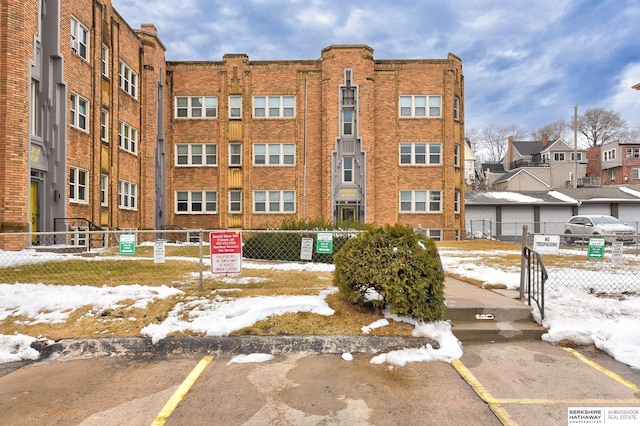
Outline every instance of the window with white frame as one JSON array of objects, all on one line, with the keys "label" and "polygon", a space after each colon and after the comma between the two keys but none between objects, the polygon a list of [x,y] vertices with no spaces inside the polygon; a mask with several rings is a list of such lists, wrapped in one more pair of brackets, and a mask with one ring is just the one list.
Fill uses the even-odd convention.
[{"label": "window with white frame", "polygon": [[138,76],[124,61],[120,61],[119,83],[119,87],[124,91],[133,97],[137,99],[137,92]]},{"label": "window with white frame", "polygon": [[242,190],[230,190],[228,193],[229,198],[228,199],[228,213],[242,213]]},{"label": "window with white frame", "polygon": [[573,162],[582,162],[583,160],[583,153],[581,152],[571,152],[570,157],[570,161]]},{"label": "window with white frame", "polygon": [[178,118],[206,119],[217,118],[218,114],[218,98],[215,96],[179,96],[175,98],[175,117]]},{"label": "window with white frame", "polygon": [[454,144],[454,164],[456,167],[460,167],[460,144]]},{"label": "window with white frame", "polygon": [[253,191],[253,205],[254,213],[290,213],[295,212],[295,191]]},{"label": "window with white frame", "polygon": [[629,158],[640,158],[640,148],[627,148],[626,151],[626,157]]},{"label": "window with white frame", "polygon": [[429,158],[428,160],[430,165],[436,165],[441,164],[441,158],[442,144],[438,143],[430,143],[429,146]]},{"label": "window with white frame", "polygon": [[635,168],[633,169],[632,170],[632,179],[637,180],[639,180],[640,178],[640,168]]},{"label": "window with white frame", "polygon": [[175,161],[176,166],[217,166],[217,144],[176,144]]},{"label": "window with white frame", "polygon": [[295,165],[295,144],[279,144],[253,144],[253,165]]},{"label": "window with white frame", "polygon": [[455,98],[454,96],[454,106],[453,110],[454,120],[459,121],[460,119],[460,98],[456,96]]},{"label": "window with white frame", "polygon": [[460,213],[461,199],[461,191],[459,190],[455,190],[454,193],[454,213]]},{"label": "window with white frame", "polygon": [[400,191],[400,213],[424,213],[441,212],[441,191],[437,190],[407,190],[403,191]]},{"label": "window with white frame", "polygon": [[89,30],[78,20],[74,16],[71,19],[71,45],[72,51],[82,57],[83,59],[88,60],[89,50]]},{"label": "window with white frame", "polygon": [[122,209],[131,210],[137,210],[137,184],[124,180],[119,180],[118,191],[118,207]]},{"label": "window with white frame", "polygon": [[429,212],[441,212],[442,210],[442,192],[438,190],[430,190],[429,193]]},{"label": "window with white frame", "polygon": [[253,116],[256,118],[286,118],[295,116],[295,96],[253,96]]},{"label": "window with white frame", "polygon": [[101,174],[100,187],[100,198],[101,206],[103,207],[107,207],[108,205],[108,175],[104,174]]},{"label": "window with white frame", "polygon": [[238,143],[229,143],[229,167],[238,167],[242,165],[242,144]]},{"label": "window with white frame", "polygon": [[88,201],[88,171],[77,167],[70,167],[69,172],[69,202],[82,203],[86,204]]},{"label": "window with white frame", "polygon": [[602,155],[603,161],[611,161],[616,159],[616,150],[614,149],[609,150],[603,151]]},{"label": "window with white frame", "polygon": [[554,161],[557,162],[564,162],[565,160],[565,153],[563,152],[554,152],[553,155]]},{"label": "window with white frame", "polygon": [[441,109],[442,97],[439,95],[401,95],[399,98],[400,118],[422,118],[424,117],[437,118],[441,117]]},{"label": "window with white frame", "polygon": [[213,214],[217,213],[218,207],[218,195],[217,191],[176,191],[175,196],[176,214]]},{"label": "window with white frame", "polygon": [[88,100],[84,98],[79,95],[72,92],[70,96],[70,122],[71,126],[85,131],[89,131],[89,104]]},{"label": "window with white frame", "polygon": [[137,145],[138,133],[137,129],[128,124],[123,121],[120,121],[119,130],[119,147],[124,150],[137,155]]},{"label": "window with white frame", "polygon": [[102,109],[101,114],[101,129],[100,131],[101,141],[108,144],[109,140],[108,138],[109,136],[108,126],[109,122],[109,114],[108,110],[104,109]]},{"label": "window with white frame", "polygon": [[344,156],[342,159],[342,183],[354,183],[354,158],[351,156]]},{"label": "window with white frame", "polygon": [[616,180],[616,170],[612,170],[610,174],[610,181],[613,182]]},{"label": "window with white frame", "polygon": [[436,241],[441,241],[442,239],[442,230],[440,229],[429,229],[427,233],[428,237],[433,240]]},{"label": "window with white frame", "polygon": [[437,165],[441,164],[441,151],[442,143],[400,143],[400,165]]},{"label": "window with white frame", "polygon": [[348,109],[344,109],[342,112],[342,130],[343,128],[342,135],[345,136],[354,136],[354,110]]},{"label": "window with white frame", "polygon": [[242,96],[229,96],[229,119],[238,119],[242,118]]},{"label": "window with white frame", "polygon": [[101,70],[102,76],[106,77],[107,79],[109,76],[109,47],[103,44],[102,46],[101,55]]}]

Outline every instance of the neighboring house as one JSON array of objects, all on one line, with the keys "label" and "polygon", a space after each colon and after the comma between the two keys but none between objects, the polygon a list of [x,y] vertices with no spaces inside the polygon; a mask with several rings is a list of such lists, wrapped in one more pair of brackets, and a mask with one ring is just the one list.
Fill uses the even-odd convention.
[{"label": "neighboring house", "polygon": [[581,186],[581,179],[586,173],[586,158],[584,150],[575,150],[572,146],[560,139],[550,141],[545,137],[539,141],[515,141],[510,136],[508,140],[507,154],[502,161],[505,173],[501,174],[493,173],[487,176],[488,180],[487,184],[489,188],[499,190],[540,190],[569,187],[574,186],[574,176],[579,176],[576,186]]},{"label": "neighboring house", "polygon": [[555,190],[535,191],[467,191],[465,198],[465,214],[467,237],[475,238],[491,236],[496,238],[517,240],[522,233],[523,225],[527,225],[529,233],[541,233],[558,234],[563,233],[564,224],[572,215],[585,214],[612,215],[640,231],[640,185],[624,185],[593,188],[563,188]]},{"label": "neighboring house", "polygon": [[502,177],[506,172],[504,166],[501,162],[485,162],[481,164],[478,175],[479,182],[477,186],[477,189],[485,190],[489,189],[494,182]]},{"label": "neighboring house", "polygon": [[478,179],[476,168],[476,158],[469,144],[471,142],[467,139],[464,145],[464,166],[465,184],[467,189],[472,189],[476,187]]},{"label": "neighboring house", "polygon": [[592,147],[587,151],[588,164],[587,171],[587,177],[600,181],[603,185],[640,184],[640,141],[628,142],[614,141],[605,144]]},{"label": "neighboring house", "polygon": [[551,189],[551,187],[543,178],[538,176],[548,174],[544,172],[549,172],[549,168],[544,169],[535,174],[528,168],[522,167],[501,175],[492,183],[492,189],[498,190],[521,191],[539,191]]}]

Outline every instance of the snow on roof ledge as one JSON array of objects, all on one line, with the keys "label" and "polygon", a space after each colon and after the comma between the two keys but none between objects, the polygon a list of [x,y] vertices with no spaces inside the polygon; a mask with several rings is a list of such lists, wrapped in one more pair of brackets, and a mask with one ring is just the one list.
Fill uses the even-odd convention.
[{"label": "snow on roof ledge", "polygon": [[626,187],[620,187],[619,189],[624,192],[630,195],[640,198],[640,192],[634,190]]},{"label": "snow on roof ledge", "polygon": [[549,190],[548,195],[559,200],[577,204],[579,201],[572,198],[565,194],[561,193],[557,191],[550,191]]},{"label": "snow on roof ledge", "polygon": [[488,192],[484,195],[491,198],[504,200],[523,203],[538,203],[543,201],[543,200],[525,195],[513,192]]}]

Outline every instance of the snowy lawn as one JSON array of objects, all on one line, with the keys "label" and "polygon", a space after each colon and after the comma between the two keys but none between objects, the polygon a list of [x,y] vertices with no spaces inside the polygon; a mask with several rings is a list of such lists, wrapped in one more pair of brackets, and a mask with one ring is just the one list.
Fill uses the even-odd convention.
[{"label": "snowy lawn", "polygon": [[[213,336],[223,336],[271,316],[294,312],[307,312],[328,316],[334,313],[324,298],[336,289],[328,283],[327,288],[314,295],[297,295],[242,297],[226,297],[218,292],[205,297],[187,296],[182,290],[170,286],[122,285],[103,287],[60,285],[49,285],[38,283],[4,283],[0,275],[0,362],[10,362],[25,359],[37,359],[39,353],[28,346],[41,336],[28,336],[19,333],[8,335],[2,333],[8,321],[21,321],[26,324],[43,323],[64,323],[76,311],[87,306],[94,306],[84,316],[85,318],[106,309],[143,309],[147,304],[160,300],[173,298],[178,300],[161,323],[150,322],[140,330],[140,334],[151,337],[154,342],[168,335],[185,332]],[[640,297],[637,293],[616,297],[604,297],[581,290],[549,286],[546,295],[546,315],[543,321],[535,308],[534,317],[550,330],[542,339],[554,343],[568,339],[580,345],[594,344],[619,361],[640,369]],[[499,263],[496,259],[519,254],[519,246],[513,244],[513,251],[501,245],[495,248],[488,241],[482,251],[465,249],[464,242],[457,245],[449,243],[439,249],[445,271],[458,277],[472,279],[490,286],[517,288],[520,280],[519,265],[513,261]],[[387,319],[406,322],[414,326],[412,335],[429,337],[439,342],[440,349],[428,347],[390,352],[372,357],[371,362],[404,365],[408,362],[423,362],[437,360],[448,362],[463,355],[463,348],[451,332],[451,328],[447,322],[428,323],[418,322],[410,318],[400,318],[387,313],[384,318],[369,324],[360,324],[363,335],[388,324]],[[287,270],[310,268],[331,271],[332,265],[304,264],[298,263],[267,265],[263,263],[243,262],[243,269],[281,268]],[[54,260],[61,255],[37,254],[31,249],[17,253],[11,252],[11,261],[15,264],[44,262]],[[7,266],[7,255],[0,250],[0,266]],[[576,256],[575,251],[567,251],[568,256]],[[249,283],[253,280],[244,278],[244,282]]]}]

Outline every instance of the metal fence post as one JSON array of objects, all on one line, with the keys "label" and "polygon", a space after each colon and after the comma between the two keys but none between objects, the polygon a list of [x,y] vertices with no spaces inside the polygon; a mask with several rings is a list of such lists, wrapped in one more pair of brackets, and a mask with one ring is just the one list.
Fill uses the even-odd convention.
[{"label": "metal fence post", "polygon": [[524,248],[526,247],[527,243],[528,225],[523,225],[522,237],[521,258],[521,265],[520,288],[520,294],[519,296],[521,301],[524,300],[525,284],[526,279],[525,278],[526,269],[525,264]]}]

